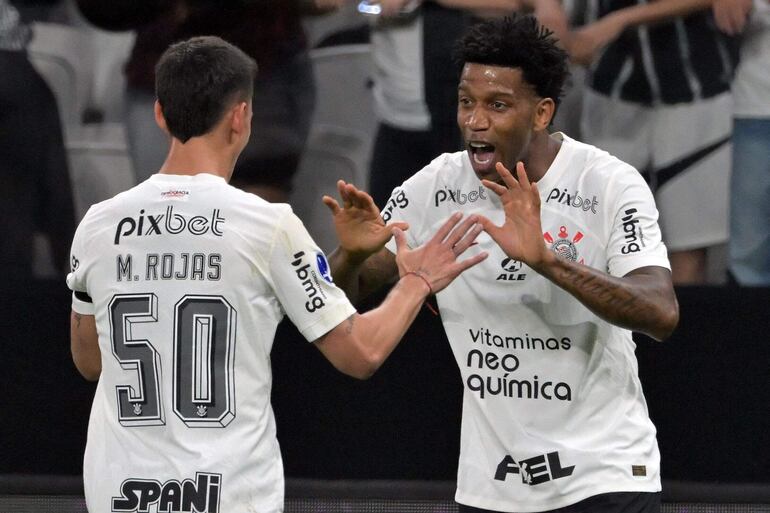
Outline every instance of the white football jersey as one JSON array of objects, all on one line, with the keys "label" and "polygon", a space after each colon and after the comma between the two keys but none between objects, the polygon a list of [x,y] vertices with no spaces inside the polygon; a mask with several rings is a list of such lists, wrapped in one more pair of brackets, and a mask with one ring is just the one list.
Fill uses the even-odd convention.
[{"label": "white football jersey", "polygon": [[72,246],[72,271],[67,277],[76,313],[95,315],[103,366],[91,411],[84,465],[84,484],[90,512],[279,512],[283,510],[283,470],[270,400],[272,380],[270,353],[277,325],[286,313],[309,342],[319,338],[356,311],[341,290],[333,285],[325,257],[287,204],[271,204],[228,185],[222,178],[207,174],[183,176],[157,174],[130,190],[92,207],[79,225]]},{"label": "white football jersey", "polygon": [[[437,296],[443,324],[465,385],[456,501],[470,506],[499,511],[531,512],[560,508],[601,493],[625,491],[660,491],[659,452],[640,383],[631,332],[602,321],[571,295],[520,262],[509,258],[485,232],[480,235],[468,255],[487,250],[489,258],[462,274]],[[657,222],[658,215],[651,192],[635,169],[599,149],[562,136],[564,141],[551,167],[537,185],[542,199],[541,217],[544,242],[565,258],[620,276],[643,266],[670,267]],[[440,156],[394,191],[382,214],[384,221],[408,221],[407,239],[412,248],[424,243],[453,212],[484,214],[499,226],[505,217],[499,197],[483,186],[473,171],[466,151]],[[392,240],[387,248],[396,251]]]}]

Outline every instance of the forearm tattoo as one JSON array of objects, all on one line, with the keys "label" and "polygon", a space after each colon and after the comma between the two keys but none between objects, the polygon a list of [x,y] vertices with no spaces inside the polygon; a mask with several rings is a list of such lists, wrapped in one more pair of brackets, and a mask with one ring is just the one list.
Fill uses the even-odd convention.
[{"label": "forearm tattoo", "polygon": [[355,320],[355,314],[353,314],[346,319],[346,324],[345,331],[348,335],[352,334],[354,328]]},{"label": "forearm tattoo", "polygon": [[579,299],[592,309],[598,310],[615,319],[633,323],[648,316],[653,309],[651,305],[627,289],[621,284],[616,283],[604,276],[597,276],[587,269],[577,269],[567,268],[562,271],[560,278],[577,294]]}]

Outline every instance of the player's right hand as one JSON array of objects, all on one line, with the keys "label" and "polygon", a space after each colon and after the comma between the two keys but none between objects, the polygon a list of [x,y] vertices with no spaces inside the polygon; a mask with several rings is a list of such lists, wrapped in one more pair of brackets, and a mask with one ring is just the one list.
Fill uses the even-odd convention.
[{"label": "player's right hand", "polygon": [[462,213],[454,213],[440,228],[431,239],[418,248],[412,249],[408,246],[405,234],[397,227],[394,232],[397,248],[396,261],[401,278],[410,272],[421,276],[428,284],[433,293],[437,293],[449,285],[458,275],[487,258],[488,252],[481,252],[463,260],[458,259],[466,250],[471,247],[483,228],[479,221],[479,216],[473,215],[460,222],[462,218]]},{"label": "player's right hand", "polygon": [[404,222],[394,222],[386,225],[380,216],[380,212],[370,195],[351,184],[339,179],[337,186],[342,206],[334,198],[325,195],[322,201],[331,211],[340,248],[348,253],[352,258],[356,258],[362,261],[382,249],[391,238],[394,227],[403,230],[408,229],[408,224]]}]

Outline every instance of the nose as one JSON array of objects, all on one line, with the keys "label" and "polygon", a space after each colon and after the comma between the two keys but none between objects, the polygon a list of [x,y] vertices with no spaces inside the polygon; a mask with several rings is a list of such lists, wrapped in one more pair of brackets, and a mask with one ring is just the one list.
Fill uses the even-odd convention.
[{"label": "nose", "polygon": [[476,131],[481,131],[489,128],[489,120],[484,111],[480,106],[475,106],[467,113],[464,125],[471,130]]}]

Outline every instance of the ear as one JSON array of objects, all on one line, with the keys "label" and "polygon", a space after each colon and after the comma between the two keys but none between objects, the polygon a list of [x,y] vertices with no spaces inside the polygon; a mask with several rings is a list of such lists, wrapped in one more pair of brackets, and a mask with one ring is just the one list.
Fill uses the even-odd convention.
[{"label": "ear", "polygon": [[168,129],[162,110],[162,108],[157,98],[154,103],[154,114],[155,120],[158,126],[167,134],[169,133]]},{"label": "ear", "polygon": [[250,121],[248,117],[248,106],[247,102],[239,102],[232,108],[231,115],[231,131],[240,135],[246,130],[250,130]]},{"label": "ear", "polygon": [[535,131],[541,131],[546,129],[550,124],[555,112],[556,105],[552,98],[547,97],[539,100],[535,107],[534,116],[534,127]]}]

